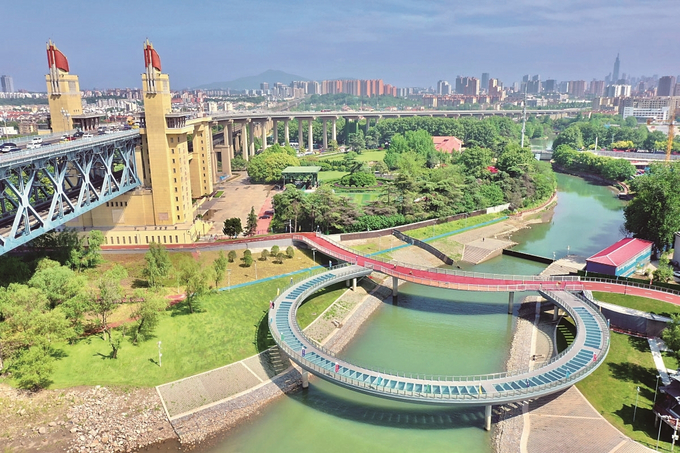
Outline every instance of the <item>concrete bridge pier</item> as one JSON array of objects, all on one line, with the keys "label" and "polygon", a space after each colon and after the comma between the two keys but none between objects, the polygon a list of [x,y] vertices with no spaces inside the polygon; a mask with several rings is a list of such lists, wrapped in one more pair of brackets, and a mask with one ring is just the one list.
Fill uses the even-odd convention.
[{"label": "concrete bridge pier", "polygon": [[334,117],[332,120],[332,136],[331,134],[332,140],[337,142],[337,133],[336,120]]},{"label": "concrete bridge pier", "polygon": [[396,277],[392,277],[392,284],[393,282],[392,289],[392,295],[395,299],[398,295],[398,291],[399,279]]},{"label": "concrete bridge pier", "polygon": [[309,372],[305,370],[302,370],[301,374],[302,378],[302,388],[306,389],[309,385]]},{"label": "concrete bridge pier", "polygon": [[302,152],[303,146],[303,120],[302,118],[298,118],[298,150]]},{"label": "concrete bridge pier", "polygon": [[290,120],[286,119],[284,121],[284,134],[285,144],[287,147],[290,143],[290,136],[289,121]]},{"label": "concrete bridge pier", "polygon": [[355,291],[356,291],[357,285],[357,279],[356,277],[352,279],[352,290]]},{"label": "concrete bridge pier", "polygon": [[249,161],[249,150],[248,129],[247,124],[243,122],[241,130],[241,150],[242,156],[245,161]]},{"label": "concrete bridge pier", "polygon": [[328,147],[327,130],[327,120],[325,119],[323,119],[323,148],[325,151]]},{"label": "concrete bridge pier", "polygon": [[273,144],[278,144],[278,121],[277,119],[273,119]]},{"label": "concrete bridge pier", "polygon": [[485,423],[484,428],[486,431],[490,431],[491,427],[491,425],[492,405],[486,405],[485,408]]},{"label": "concrete bridge pier", "polygon": [[553,316],[553,321],[557,321],[558,319],[560,310],[558,305],[556,304],[552,304],[554,305]]},{"label": "concrete bridge pier", "polygon": [[313,153],[313,119],[308,120],[308,152]]},{"label": "concrete bridge pier", "polygon": [[508,305],[508,314],[512,314],[513,312],[514,296],[514,292],[509,292]]},{"label": "concrete bridge pier", "polygon": [[266,150],[267,148],[267,123],[268,122],[264,121],[261,124],[261,131],[262,147],[262,151]]}]

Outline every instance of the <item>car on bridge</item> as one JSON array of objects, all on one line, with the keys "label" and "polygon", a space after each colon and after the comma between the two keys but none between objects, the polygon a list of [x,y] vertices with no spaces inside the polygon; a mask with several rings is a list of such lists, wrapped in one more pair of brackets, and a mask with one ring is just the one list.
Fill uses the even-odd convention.
[{"label": "car on bridge", "polygon": [[40,137],[33,137],[30,143],[33,144],[41,144],[43,143],[43,139]]},{"label": "car on bridge", "polygon": [[7,142],[6,143],[0,144],[0,152],[9,152],[9,150],[13,148],[17,148],[17,146],[15,143]]},{"label": "car on bridge", "polygon": [[37,149],[41,147],[42,145],[42,143],[38,143],[30,142],[32,143],[27,144],[26,149]]}]

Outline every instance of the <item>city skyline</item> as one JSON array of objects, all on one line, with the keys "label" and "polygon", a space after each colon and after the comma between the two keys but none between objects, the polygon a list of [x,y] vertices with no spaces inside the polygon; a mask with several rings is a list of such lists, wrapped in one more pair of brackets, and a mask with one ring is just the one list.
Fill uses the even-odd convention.
[{"label": "city skyline", "polygon": [[[671,0],[600,2],[596,5],[581,1],[565,4],[542,0],[522,0],[507,6],[485,1],[471,5],[461,2],[430,1],[416,4],[396,1],[371,3],[347,2],[342,4],[302,1],[286,4],[262,0],[247,5],[235,4],[226,9],[222,3],[204,1],[186,16],[183,3],[168,1],[150,16],[141,15],[137,3],[123,1],[115,8],[77,1],[47,11],[35,0],[5,6],[5,29],[9,44],[0,49],[0,73],[12,76],[16,90],[45,91],[44,76],[47,72],[44,44],[51,37],[69,58],[74,72],[80,74],[82,88],[139,87],[143,67],[140,48],[147,37],[155,43],[175,87],[185,88],[257,74],[273,68],[315,80],[336,79],[348,74],[359,79],[380,78],[396,86],[436,86],[437,80],[455,80],[456,75],[480,77],[485,72],[509,85],[529,73],[562,80],[602,80],[611,70],[616,53],[621,54],[621,73],[673,75],[680,71],[665,56],[672,37],[672,17],[680,15],[680,4]],[[640,39],[628,40],[622,30],[634,27]]]}]

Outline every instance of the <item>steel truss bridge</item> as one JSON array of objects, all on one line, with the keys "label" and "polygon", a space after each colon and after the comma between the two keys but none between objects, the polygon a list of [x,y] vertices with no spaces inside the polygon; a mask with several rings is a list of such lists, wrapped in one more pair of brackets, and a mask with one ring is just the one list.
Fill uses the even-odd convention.
[{"label": "steel truss bridge", "polygon": [[0,255],[22,245],[46,232],[67,222],[141,185],[136,166],[135,149],[140,142],[139,131],[133,130],[60,144],[47,146],[32,150],[26,150],[0,155]]}]

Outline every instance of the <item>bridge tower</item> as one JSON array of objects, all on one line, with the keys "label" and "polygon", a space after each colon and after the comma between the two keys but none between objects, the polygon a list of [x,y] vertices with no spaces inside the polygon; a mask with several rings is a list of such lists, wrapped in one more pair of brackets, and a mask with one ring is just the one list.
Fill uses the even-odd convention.
[{"label": "bridge tower", "polygon": [[69,73],[69,65],[66,57],[50,40],[47,44],[47,55],[49,70],[49,74],[46,75],[46,79],[48,98],[50,113],[50,122],[52,131],[56,133],[68,131],[73,129],[74,116],[82,115],[82,101],[80,92],[78,76]]},{"label": "bridge tower", "polygon": [[144,45],[145,71],[142,75],[144,110],[140,117],[141,144],[136,153],[137,166],[143,185],[140,189],[122,195],[112,202],[94,209],[68,225],[103,230],[107,244],[114,245],[138,244],[143,245],[153,242],[166,244],[191,243],[210,229],[210,225],[195,216],[198,205],[194,205],[193,200],[213,192],[213,155],[211,117],[192,118],[186,113],[172,112],[172,98],[168,74],[161,73],[161,58],[148,40]]}]

